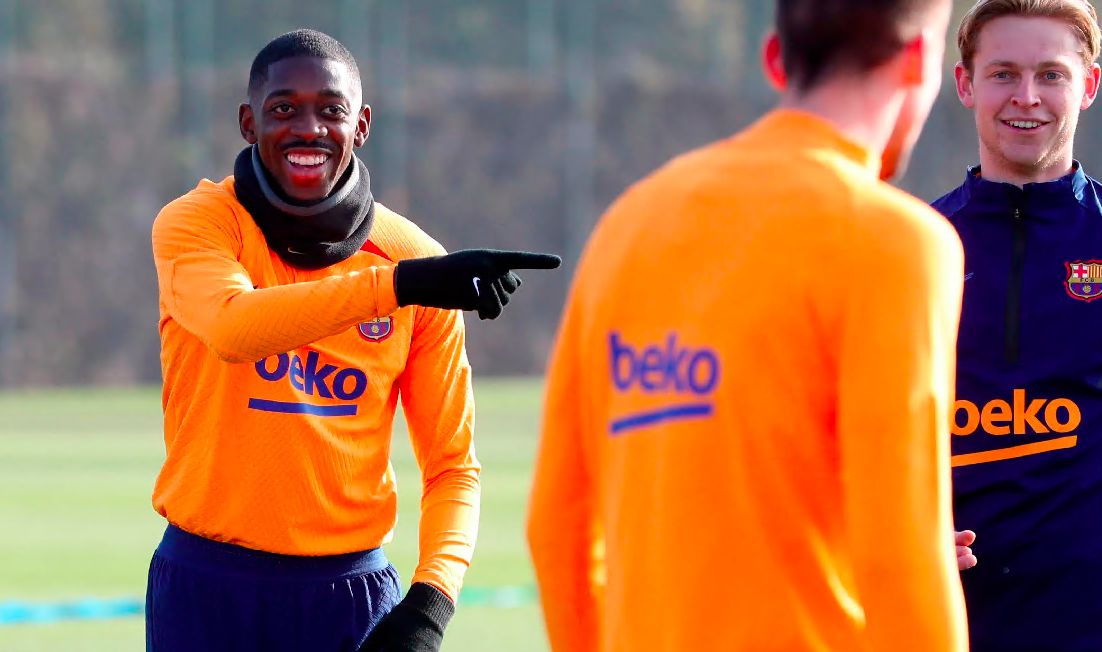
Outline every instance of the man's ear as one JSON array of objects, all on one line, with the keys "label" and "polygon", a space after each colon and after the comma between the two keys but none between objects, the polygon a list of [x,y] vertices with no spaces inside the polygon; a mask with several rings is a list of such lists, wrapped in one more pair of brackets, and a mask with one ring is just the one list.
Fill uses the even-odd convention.
[{"label": "man's ear", "polygon": [[778,92],[783,92],[787,86],[787,78],[784,67],[782,55],[782,49],[778,34],[772,30],[764,40],[762,51],[762,63],[765,76],[770,85]]},{"label": "man's ear", "polygon": [[1099,89],[1100,71],[1099,65],[1095,62],[1087,71],[1085,79],[1085,90],[1083,98],[1081,102],[1081,110],[1085,110],[1091,106],[1097,95]]},{"label": "man's ear", "polygon": [[354,147],[360,147],[365,143],[369,136],[371,119],[371,107],[365,103],[360,110],[357,121],[357,127],[354,139]]},{"label": "man's ear", "polygon": [[239,105],[239,126],[240,132],[245,141],[250,144],[257,144],[257,137],[255,127],[255,117],[251,105],[246,102]]},{"label": "man's ear", "polygon": [[966,67],[963,62],[958,61],[954,67],[955,85],[958,97],[963,106],[970,109],[974,107],[975,101],[972,74]]},{"label": "man's ear", "polygon": [[924,30],[905,44],[898,56],[901,57],[900,80],[905,86],[912,87],[922,86],[925,82],[928,71],[925,64],[925,57],[927,49],[930,45],[928,41],[929,35]]}]

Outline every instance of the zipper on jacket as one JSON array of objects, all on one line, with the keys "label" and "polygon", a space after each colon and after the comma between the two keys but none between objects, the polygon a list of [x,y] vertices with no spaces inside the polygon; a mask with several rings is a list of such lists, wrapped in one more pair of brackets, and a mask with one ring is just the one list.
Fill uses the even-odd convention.
[{"label": "zipper on jacket", "polygon": [[1010,364],[1016,364],[1019,356],[1020,324],[1021,300],[1026,248],[1026,224],[1020,208],[1015,205],[1013,215],[1013,247],[1006,308],[1005,349],[1006,361]]}]

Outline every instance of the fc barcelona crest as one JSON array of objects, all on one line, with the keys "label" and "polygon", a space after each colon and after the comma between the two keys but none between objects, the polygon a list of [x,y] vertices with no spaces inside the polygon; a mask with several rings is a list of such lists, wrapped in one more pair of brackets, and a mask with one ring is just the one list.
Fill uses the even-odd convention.
[{"label": "fc barcelona crest", "polygon": [[372,342],[379,342],[385,340],[392,334],[393,326],[391,317],[387,316],[358,324],[358,333],[365,339]]},{"label": "fc barcelona crest", "polygon": [[1074,298],[1089,302],[1102,296],[1102,260],[1091,260],[1087,261],[1077,261],[1065,263],[1068,275],[1065,285],[1068,294]]}]

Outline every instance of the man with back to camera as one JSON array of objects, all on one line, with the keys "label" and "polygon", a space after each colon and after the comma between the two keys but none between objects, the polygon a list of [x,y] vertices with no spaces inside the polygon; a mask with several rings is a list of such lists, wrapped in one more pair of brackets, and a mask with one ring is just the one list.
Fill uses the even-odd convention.
[{"label": "man with back to camera", "polygon": [[[170,523],[150,565],[147,598],[147,649],[158,651],[437,651],[473,552],[479,509],[479,468],[473,445],[474,406],[460,308],[494,319],[520,284],[513,268],[554,268],[557,256],[473,249],[446,255],[443,248],[412,223],[373,200],[366,167],[352,152],[367,140],[371,108],[362,104],[358,67],[345,46],[321,32],[301,30],[281,35],[258,52],[250,71],[248,101],[239,108],[240,131],[249,145],[238,155],[232,176],[217,184],[206,180],[162,210],[153,227],[153,248],[159,283],[166,455],[152,501]],[[396,517],[395,481],[388,455],[397,400],[401,399],[422,481],[419,561],[404,599],[397,575],[380,548],[390,540]]]},{"label": "man with back to camera", "polygon": [[958,350],[957,400],[952,440],[956,524],[976,533],[976,567],[962,573],[973,650],[1069,652],[1102,650],[1102,440],[1102,355],[1089,339],[1102,325],[1102,256],[1102,188],[1073,157],[1073,141],[1080,113],[1094,102],[1099,85],[1099,29],[1094,8],[1084,0],[981,0],[966,14],[957,32],[961,58],[955,69],[958,97],[974,114],[979,143],[979,165],[968,170],[963,184],[933,203],[957,229],[965,249],[966,277]]},{"label": "man with back to camera", "polygon": [[675,159],[624,193],[601,219],[580,262],[550,362],[542,436],[530,505],[528,536],[552,649],[556,652],[728,650],[864,650],[942,652],[967,649],[950,509],[949,426],[963,267],[960,242],[944,219],[919,200],[881,181],[901,171],[940,86],[949,0],[779,0],[775,34],[765,44],[766,73],[782,91],[780,106],[741,133]]}]

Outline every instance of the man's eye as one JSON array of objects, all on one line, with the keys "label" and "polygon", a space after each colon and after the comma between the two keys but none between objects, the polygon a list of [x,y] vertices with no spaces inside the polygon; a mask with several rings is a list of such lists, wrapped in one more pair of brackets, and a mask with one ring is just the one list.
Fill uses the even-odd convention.
[{"label": "man's eye", "polygon": [[289,114],[293,109],[289,104],[280,104],[273,106],[270,110],[271,112],[276,114],[283,115]]},{"label": "man's eye", "polygon": [[999,80],[1006,80],[1011,78],[1011,73],[1008,71],[996,71],[990,76],[994,79]]},{"label": "man's eye", "polygon": [[348,111],[343,107],[339,105],[330,105],[323,110],[328,115],[332,117],[342,117],[348,114]]},{"label": "man's eye", "polygon": [[1049,71],[1045,72],[1043,76],[1046,81],[1058,81],[1063,78],[1062,73],[1055,71]]}]

